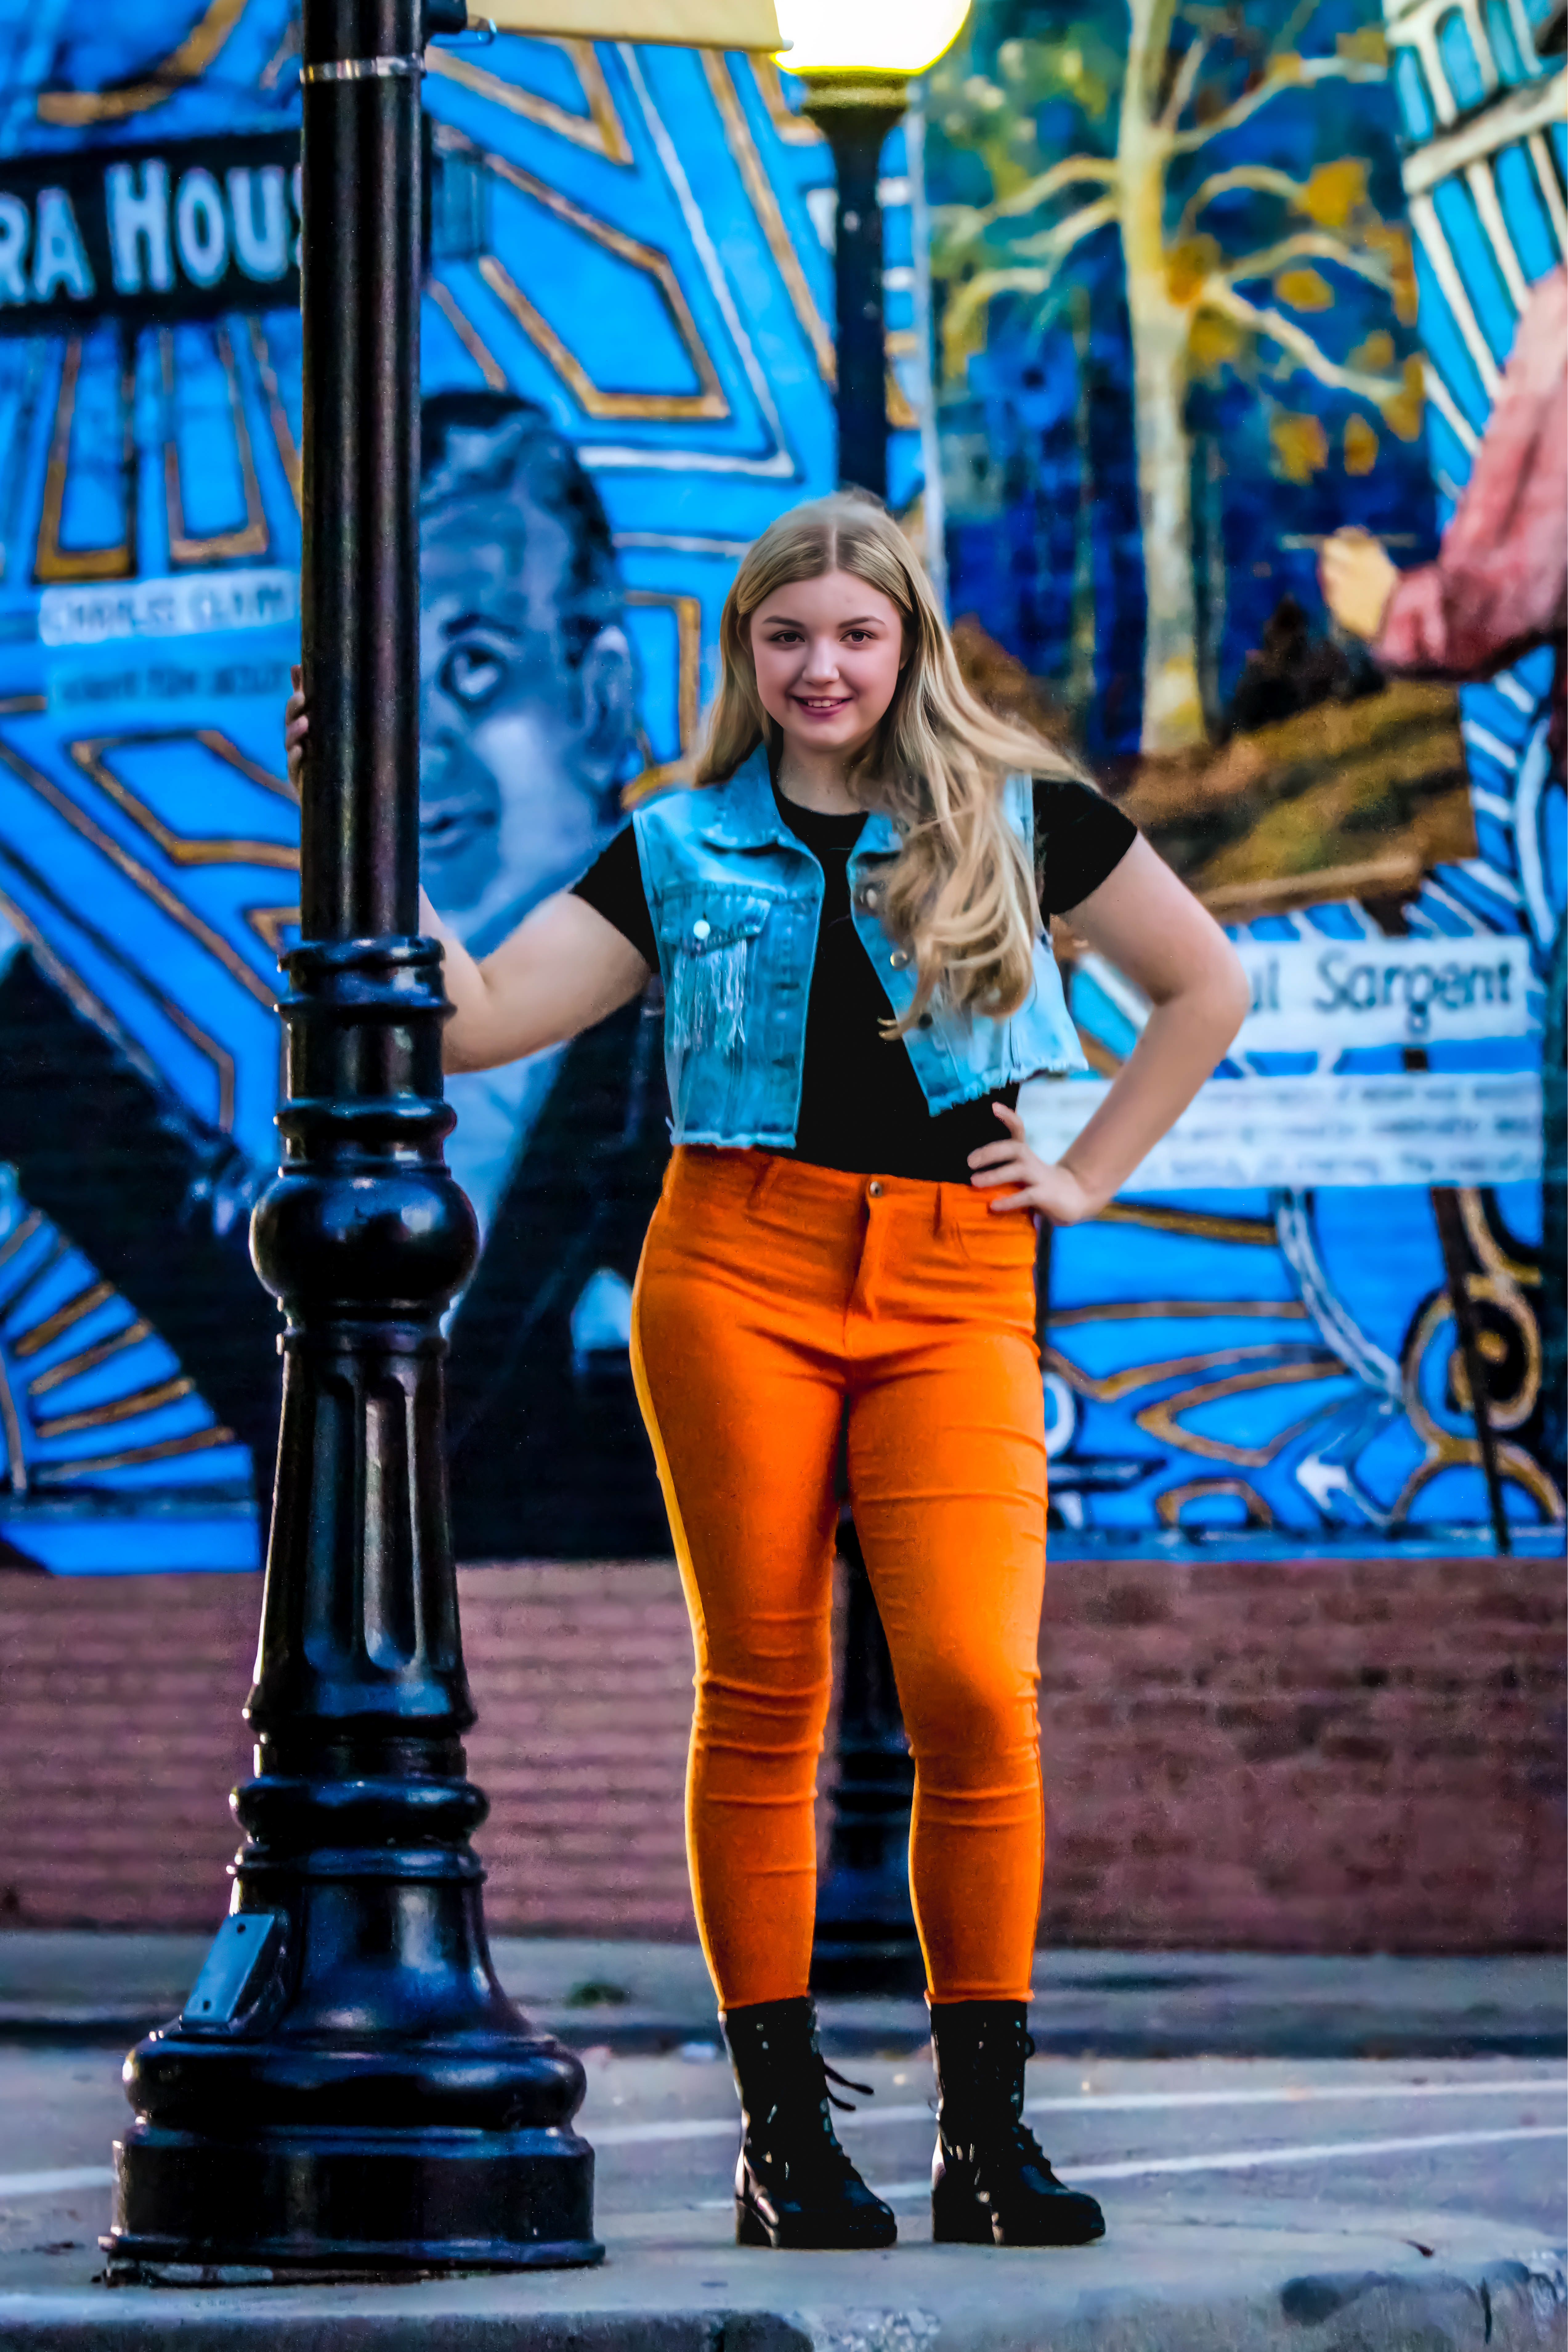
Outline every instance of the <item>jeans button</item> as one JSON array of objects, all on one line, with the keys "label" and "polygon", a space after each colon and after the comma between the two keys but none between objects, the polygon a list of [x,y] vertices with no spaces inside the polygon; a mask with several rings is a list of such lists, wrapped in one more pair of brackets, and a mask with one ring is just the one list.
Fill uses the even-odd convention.
[{"label": "jeans button", "polygon": [[884,1189],[882,1182],[879,1180],[873,1180],[868,1183],[868,1196],[874,1198],[881,1198]]}]

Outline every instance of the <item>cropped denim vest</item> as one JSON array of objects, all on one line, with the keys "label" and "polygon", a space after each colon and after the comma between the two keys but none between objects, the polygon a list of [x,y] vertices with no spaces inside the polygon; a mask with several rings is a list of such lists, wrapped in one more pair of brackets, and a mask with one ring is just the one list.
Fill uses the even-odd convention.
[{"label": "cropped denim vest", "polygon": [[[674,1139],[679,1143],[787,1150],[795,1146],[802,1079],[807,1005],[825,882],[818,860],[779,816],[761,746],[724,784],[672,792],[637,810],[633,822],[666,992],[665,1045]],[[1018,1012],[1001,1021],[945,1006],[938,1000],[903,1041],[933,1115],[1039,1073],[1085,1066],[1047,943],[1036,944],[1034,990]],[[898,835],[887,815],[871,814],[847,864],[853,921],[898,1016],[916,993],[913,965],[877,916],[877,865],[898,852]],[[1008,813],[1025,840],[1032,843],[1033,791],[1027,778],[1009,783]]]}]

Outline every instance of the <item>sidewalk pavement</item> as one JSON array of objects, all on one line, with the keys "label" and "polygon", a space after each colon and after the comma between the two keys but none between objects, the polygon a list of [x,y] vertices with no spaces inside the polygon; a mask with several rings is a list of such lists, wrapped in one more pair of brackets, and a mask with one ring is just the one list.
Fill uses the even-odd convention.
[{"label": "sidewalk pavement", "polygon": [[736,2141],[735,2104],[700,1958],[690,1947],[498,1938],[500,1973],[533,2019],[582,2047],[590,2080],[582,2123],[596,2152],[602,2270],[351,2284],[258,2284],[253,2277],[105,2288],[97,2242],[109,2219],[109,2145],[125,2119],[119,2059],[131,2036],[177,2010],[206,1948],[204,1937],[0,1935],[0,2347],[9,2352],[1568,2352],[1563,1963],[1533,1957],[1451,1961],[1087,1952],[1040,1956],[1028,2112],[1066,2178],[1093,2187],[1109,2215],[1104,2242],[1070,2252],[934,2247],[929,2242],[930,2074],[921,2003],[837,2000],[824,2007],[832,2042],[857,2054],[876,2095],[841,2119],[847,2147],[899,2213],[900,2243],[888,2253],[784,2255],[735,2248],[727,2185]]},{"label": "sidewalk pavement", "polygon": [[12,2352],[1562,2352],[1565,2310],[1563,2263],[1501,2227],[1417,2214],[1365,2216],[1319,2210],[1311,2226],[1262,2226],[1246,2210],[1199,2224],[1151,2219],[1106,2247],[1050,2253],[910,2246],[877,2255],[743,2254],[721,2243],[718,2228],[681,2242],[622,2247],[604,2270],[332,2288],[93,2289],[0,2294],[0,2341]]},{"label": "sidewalk pavement", "polygon": [[[1079,1950],[1038,1953],[1030,2027],[1039,2051],[1062,2056],[1378,2058],[1498,2056],[1546,2059],[1568,2054],[1568,1961],[1553,1954],[1443,1958]],[[696,1945],[496,1937],[491,1947],[500,1979],[536,2025],[574,2045],[654,2054],[719,2036],[714,1998]],[[0,2039],[131,2041],[178,2012],[209,1941],[200,1935],[11,1931],[0,1933]],[[918,1999],[826,1999],[819,2003],[825,2047],[840,2054],[909,2052],[928,2039],[924,2004]]]}]

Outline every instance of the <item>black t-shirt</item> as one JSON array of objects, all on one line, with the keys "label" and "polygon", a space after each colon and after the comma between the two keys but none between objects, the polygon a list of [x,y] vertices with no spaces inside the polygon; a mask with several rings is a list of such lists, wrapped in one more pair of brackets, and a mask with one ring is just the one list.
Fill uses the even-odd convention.
[{"label": "black t-shirt", "polygon": [[[774,788],[780,816],[821,864],[825,885],[807,1014],[795,1158],[849,1172],[969,1182],[968,1155],[982,1145],[1006,1139],[991,1104],[1016,1104],[1016,1086],[932,1116],[902,1041],[886,1039],[879,1027],[893,1008],[853,925],[847,865],[867,819],[820,814],[785,800]],[[1137,836],[1133,823],[1091,788],[1071,778],[1035,780],[1036,853],[1043,872],[1042,905],[1047,915],[1076,907],[1107,878]],[[656,971],[659,958],[633,828],[629,824],[613,839],[574,890],[624,934]]]}]

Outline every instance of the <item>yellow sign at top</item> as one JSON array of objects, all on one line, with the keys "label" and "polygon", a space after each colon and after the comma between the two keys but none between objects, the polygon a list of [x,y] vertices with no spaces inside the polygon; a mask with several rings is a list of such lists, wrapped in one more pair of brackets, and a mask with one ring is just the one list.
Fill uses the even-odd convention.
[{"label": "yellow sign at top", "polygon": [[592,39],[608,39],[772,53],[784,46],[773,0],[478,0],[472,14],[492,17],[499,29]]}]

